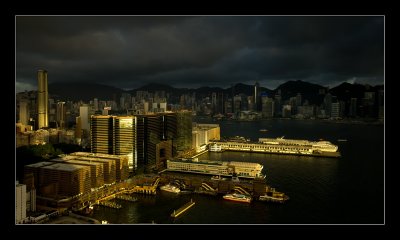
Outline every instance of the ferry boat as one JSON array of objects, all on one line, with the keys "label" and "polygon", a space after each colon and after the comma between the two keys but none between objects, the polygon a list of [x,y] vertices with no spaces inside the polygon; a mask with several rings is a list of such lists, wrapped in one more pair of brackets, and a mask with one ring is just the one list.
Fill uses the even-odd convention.
[{"label": "ferry boat", "polygon": [[161,190],[169,192],[178,193],[180,193],[181,190],[177,187],[170,184],[166,184],[168,185],[161,186],[160,189]]},{"label": "ferry boat", "polygon": [[235,193],[230,194],[230,193],[227,194],[222,197],[227,200],[239,202],[243,202],[250,203],[251,201],[251,197],[247,195]]}]

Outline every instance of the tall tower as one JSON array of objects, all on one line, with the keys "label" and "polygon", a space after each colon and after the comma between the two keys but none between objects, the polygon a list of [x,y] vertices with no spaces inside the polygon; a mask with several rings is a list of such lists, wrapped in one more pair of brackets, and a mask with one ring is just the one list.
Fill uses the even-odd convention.
[{"label": "tall tower", "polygon": [[65,128],[66,114],[65,102],[63,102],[59,101],[58,103],[57,101],[57,111],[56,120],[60,128]]},{"label": "tall tower", "polygon": [[45,128],[43,127],[48,127],[48,90],[47,71],[45,70],[38,70],[38,76],[37,74],[38,82],[38,99],[37,103],[38,109],[38,129]]}]

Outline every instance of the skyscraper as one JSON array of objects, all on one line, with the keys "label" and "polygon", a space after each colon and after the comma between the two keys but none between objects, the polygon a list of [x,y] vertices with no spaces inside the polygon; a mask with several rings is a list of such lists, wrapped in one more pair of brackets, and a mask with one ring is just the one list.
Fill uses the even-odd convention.
[{"label": "skyscraper", "polygon": [[119,155],[124,155],[128,156],[128,166],[131,171],[137,168],[136,151],[136,117],[130,116],[113,116],[91,115],[91,151],[94,153],[99,153]]},{"label": "skyscraper", "polygon": [[22,222],[26,217],[26,185],[22,184],[20,184],[17,180],[16,185],[16,195],[15,199],[16,203],[16,223],[22,223]]},{"label": "skyscraper", "polygon": [[80,111],[81,123],[81,127],[84,131],[88,131],[90,130],[90,126],[89,121],[90,123],[90,110],[88,105],[86,104],[82,104],[84,105],[80,106]]},{"label": "skyscraper", "polygon": [[27,101],[22,101],[20,102],[19,111],[19,122],[23,124],[24,125],[28,125],[29,118],[29,114],[28,103]]},{"label": "skyscraper", "polygon": [[38,98],[37,102],[38,110],[38,129],[46,127],[48,127],[48,90],[47,71],[45,70],[38,70],[37,79],[38,77]]},{"label": "skyscraper", "polygon": [[136,117],[128,116],[119,116],[115,118],[114,127],[114,131],[115,135],[114,140],[114,154],[119,155],[128,155],[128,163],[130,170],[137,169],[137,162],[134,158],[136,154],[135,155],[136,147]]},{"label": "skyscraper", "polygon": [[113,154],[114,136],[114,118],[111,116],[94,116],[94,114],[91,118],[91,152],[98,153]]},{"label": "skyscraper", "polygon": [[58,102],[57,103],[56,119],[59,128],[65,128],[66,114],[65,102],[60,102],[62,101]]}]

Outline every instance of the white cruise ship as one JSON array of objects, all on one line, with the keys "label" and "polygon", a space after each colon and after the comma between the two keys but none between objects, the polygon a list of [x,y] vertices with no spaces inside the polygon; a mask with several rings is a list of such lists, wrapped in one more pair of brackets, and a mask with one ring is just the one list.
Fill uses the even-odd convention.
[{"label": "white cruise ship", "polygon": [[239,202],[243,202],[250,203],[251,201],[251,197],[247,195],[235,193],[229,194],[229,193],[223,196],[223,198],[227,200]]},{"label": "white cruise ship", "polygon": [[338,150],[338,146],[331,143],[332,142],[326,141],[315,141],[301,140],[289,139],[285,139],[283,137],[279,138],[259,138],[259,142],[263,144],[271,145],[288,146],[293,146],[304,151],[308,151],[313,152],[311,151],[331,152],[335,152]]},{"label": "white cruise ship", "polygon": [[338,146],[333,144],[328,141],[313,141],[303,140],[285,139],[283,137],[279,138],[259,138],[259,142],[247,142],[225,141],[212,141],[210,144],[217,148],[217,144],[221,149],[221,151],[229,150],[232,151],[244,151],[266,153],[289,154],[309,155],[316,156],[336,157],[340,157],[340,152],[338,152]]},{"label": "white cruise ship", "polygon": [[168,185],[161,186],[160,189],[161,190],[169,192],[178,193],[182,192],[181,191],[179,188],[170,184],[166,184]]}]

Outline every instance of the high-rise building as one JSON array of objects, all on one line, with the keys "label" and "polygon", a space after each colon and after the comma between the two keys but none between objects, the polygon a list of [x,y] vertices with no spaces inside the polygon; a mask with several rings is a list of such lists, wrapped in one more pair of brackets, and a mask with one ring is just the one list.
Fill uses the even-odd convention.
[{"label": "high-rise building", "polygon": [[324,98],[324,102],[323,100],[325,112],[326,112],[329,118],[331,115],[331,104],[334,102],[333,97],[330,93],[327,93]]},{"label": "high-rise building", "polygon": [[99,110],[99,103],[97,98],[94,98],[93,102],[94,110],[97,111]]},{"label": "high-rise building", "polygon": [[213,113],[216,114],[218,110],[217,109],[217,93],[215,92],[212,93],[211,101]]},{"label": "high-rise building", "polygon": [[271,97],[270,99],[268,96],[261,96],[262,108],[262,117],[265,118],[272,118],[274,115],[274,102]]},{"label": "high-rise building", "polygon": [[149,114],[147,115],[137,115],[137,136],[136,140],[137,154],[137,164],[140,171],[144,170],[149,171],[161,168],[166,166],[166,160],[172,156],[172,142],[176,128],[176,123],[174,128],[173,120],[176,119],[171,116],[173,114]]},{"label": "high-rise building", "polygon": [[113,154],[114,148],[114,117],[110,116],[105,116],[99,115],[97,116],[91,116],[91,152],[98,153]]},{"label": "high-rise building", "polygon": [[22,223],[23,220],[26,219],[26,185],[22,184],[19,184],[18,180],[16,183],[16,198],[15,196],[16,202],[16,223]]},{"label": "high-rise building", "polygon": [[56,119],[59,128],[65,128],[66,117],[66,113],[65,102],[57,102],[57,106]]},{"label": "high-rise building", "polygon": [[130,116],[119,116],[115,118],[114,127],[114,155],[128,155],[128,163],[130,170],[137,169],[137,163],[135,158],[136,148],[136,117]]},{"label": "high-rise building", "polygon": [[47,71],[43,70],[38,70],[37,76],[38,82],[38,97],[37,101],[38,111],[38,129],[46,127],[48,127],[48,88]]},{"label": "high-rise building", "polygon": [[28,106],[28,102],[26,101],[20,101],[19,110],[19,122],[23,124],[24,125],[28,125],[29,118],[30,118]]},{"label": "high-rise building", "polygon": [[[171,126],[176,128],[175,136],[173,138],[173,155],[177,154],[175,153],[186,151],[191,149],[192,145],[192,115],[190,111],[181,111],[173,114],[168,120],[167,125],[174,125],[176,126]],[[171,119],[171,117],[174,118],[176,119]],[[172,138],[167,138],[170,139]]]},{"label": "high-rise building", "polygon": [[81,127],[83,130],[88,132],[90,129],[89,125],[90,121],[90,116],[89,105],[83,104],[85,105],[80,106],[80,113]]},{"label": "high-rise building", "polygon": [[349,116],[352,117],[356,117],[357,115],[357,98],[352,98],[350,99],[350,103]]},{"label": "high-rise building", "polygon": [[331,103],[331,118],[334,119],[338,119],[340,116],[340,106],[339,102],[334,102],[336,103]]},{"label": "high-rise building", "polygon": [[128,156],[128,161],[129,169],[132,171],[137,168],[136,149],[136,117],[132,116],[104,116],[100,115],[96,116],[94,114],[91,118],[91,149],[92,153],[98,153],[120,155],[124,155]]}]

